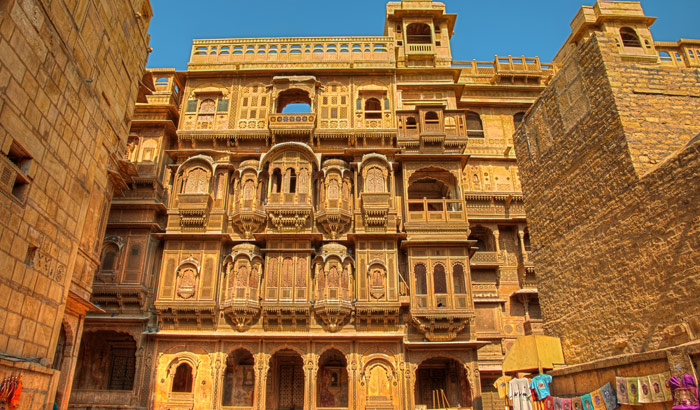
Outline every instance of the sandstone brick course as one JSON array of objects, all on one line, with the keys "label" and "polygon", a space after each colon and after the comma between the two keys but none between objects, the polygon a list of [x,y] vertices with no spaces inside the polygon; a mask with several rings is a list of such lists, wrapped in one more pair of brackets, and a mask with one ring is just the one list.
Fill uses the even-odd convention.
[{"label": "sandstone brick course", "polygon": [[[697,294],[700,290],[700,192],[697,188],[700,174],[700,140],[690,140],[700,132],[697,114],[700,110],[700,73],[693,67],[664,65],[659,60],[625,54],[612,32],[593,32],[588,38],[575,45],[561,63],[564,67],[534,105],[514,138],[530,227],[536,249],[534,255],[546,334],[561,336],[567,364],[577,364],[614,357],[618,359],[596,365],[602,372],[596,383],[611,382],[615,375],[646,375],[648,369],[641,365],[625,374],[624,359],[640,361],[641,354],[692,342],[700,336],[688,326],[700,316]],[[565,79],[567,67],[574,67],[581,71],[580,92],[589,103],[580,118],[567,127],[562,111],[560,85]],[[587,392],[597,376],[584,366],[576,369],[575,388],[561,380],[560,394],[579,394]],[[692,370],[686,353],[684,358],[669,358],[661,368],[679,373]],[[545,148],[538,142],[544,139],[550,142]]]},{"label": "sandstone brick course", "polygon": [[[116,162],[124,153],[130,117],[134,107],[137,87],[145,66],[148,43],[147,27],[151,12],[148,0],[121,2],[42,0],[11,0],[0,2],[0,144],[2,159],[18,146],[31,158],[31,166],[22,170],[29,182],[28,192],[20,198],[8,190],[0,192],[0,305],[4,309],[0,342],[0,352],[24,358],[35,358],[45,365],[51,364],[67,306],[71,315],[84,315],[84,311],[71,306],[71,294],[79,294],[86,302],[89,297],[91,279],[99,249],[94,244],[105,228],[98,212],[90,218],[81,210],[91,205],[103,210],[114,189],[107,175],[107,168],[119,170]],[[15,371],[23,373],[27,388],[20,409],[39,409],[52,405],[59,373],[49,370],[40,377],[36,366],[20,367]],[[61,394],[67,393],[72,368],[70,364],[63,371]],[[9,362],[0,367],[0,377],[7,375],[18,362]],[[71,344],[79,344],[79,329],[73,329]],[[47,380],[33,387],[34,376]],[[82,253],[89,263],[76,264]],[[99,203],[89,203],[91,196],[99,199]],[[105,98],[111,99],[111,107],[105,103]]]}]

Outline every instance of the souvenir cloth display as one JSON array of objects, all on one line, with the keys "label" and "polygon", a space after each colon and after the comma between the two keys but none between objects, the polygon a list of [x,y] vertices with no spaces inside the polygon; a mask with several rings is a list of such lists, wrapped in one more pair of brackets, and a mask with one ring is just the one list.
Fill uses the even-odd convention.
[{"label": "souvenir cloth display", "polygon": [[508,384],[512,378],[511,376],[503,375],[495,381],[493,385],[497,390],[498,392],[499,398],[504,399],[508,396]]},{"label": "souvenir cloth display", "polygon": [[513,410],[532,410],[531,393],[529,380],[525,378],[511,379],[508,385],[508,397],[512,402]]},{"label": "souvenir cloth display", "polygon": [[549,384],[550,384],[553,378],[549,375],[545,374],[541,374],[534,377],[530,383],[530,387],[536,391],[539,400],[543,400],[547,398],[550,394]]},{"label": "souvenir cloth display", "polygon": [[573,410],[573,406],[572,399],[570,398],[563,398],[562,401],[562,410]]},{"label": "souvenir cloth display", "polygon": [[618,403],[623,404],[629,404],[628,398],[627,387],[627,381],[625,377],[616,377],[617,395],[617,399]]},{"label": "souvenir cloth display", "polygon": [[680,380],[676,376],[669,378],[669,385],[672,393],[673,401],[673,410],[696,410],[700,409],[700,406],[698,402],[698,396],[697,385],[694,377],[686,373]]},{"label": "souvenir cloth display", "polygon": [[662,379],[661,374],[649,375],[651,396],[652,398],[652,402],[661,402],[666,401],[663,386],[667,380]]},{"label": "souvenir cloth display", "polygon": [[628,401],[629,405],[639,405],[638,396],[638,377],[627,377],[627,383]]},{"label": "souvenir cloth display", "polygon": [[591,399],[593,406],[594,410],[606,410],[606,408],[600,389],[598,389],[592,392],[591,393]]},{"label": "souvenir cloth display", "polygon": [[638,377],[638,403],[651,403],[653,399],[652,398],[649,376]]},{"label": "souvenir cloth display", "polygon": [[610,383],[606,383],[605,385],[600,388],[600,390],[605,406],[606,410],[614,410],[620,407],[616,396],[615,391]]},{"label": "souvenir cloth display", "polygon": [[[554,410],[562,410],[562,404],[563,406],[562,399],[563,398],[555,397],[554,397],[553,400],[553,406]],[[549,397],[551,397],[550,395]]]},{"label": "souvenir cloth display", "polygon": [[7,404],[10,409],[14,409],[18,407],[21,394],[23,388],[22,384],[21,375],[17,376],[13,375],[8,377],[4,378],[0,384],[0,404]]},{"label": "souvenir cloth display", "polygon": [[571,399],[572,401],[572,409],[575,410],[583,410],[581,397],[579,396],[580,397],[575,397]]},{"label": "souvenir cloth display", "polygon": [[582,406],[583,410],[594,410],[591,398],[591,394],[590,393],[581,396]]},{"label": "souvenir cloth display", "polygon": [[551,395],[544,399],[544,409],[547,410],[554,410],[554,399]]}]

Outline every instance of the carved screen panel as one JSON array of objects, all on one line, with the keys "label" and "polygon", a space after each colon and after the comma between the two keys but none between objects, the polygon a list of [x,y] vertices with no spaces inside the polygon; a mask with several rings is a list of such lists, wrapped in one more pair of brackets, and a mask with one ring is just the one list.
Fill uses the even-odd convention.
[{"label": "carved screen panel", "polygon": [[275,299],[277,294],[278,278],[278,258],[270,258],[267,264],[266,276],[267,296],[268,299]]},{"label": "carved screen panel", "polygon": [[299,258],[297,262],[296,283],[296,300],[306,300],[306,291],[308,270],[307,266],[307,262],[305,258]]},{"label": "carved screen panel", "polygon": [[209,174],[204,168],[198,167],[190,170],[186,175],[185,185],[184,190],[185,193],[209,193]]},{"label": "carved screen panel", "polygon": [[365,192],[372,193],[381,193],[386,192],[386,186],[384,178],[384,174],[382,170],[376,167],[375,167],[368,170],[366,179],[365,184]]}]

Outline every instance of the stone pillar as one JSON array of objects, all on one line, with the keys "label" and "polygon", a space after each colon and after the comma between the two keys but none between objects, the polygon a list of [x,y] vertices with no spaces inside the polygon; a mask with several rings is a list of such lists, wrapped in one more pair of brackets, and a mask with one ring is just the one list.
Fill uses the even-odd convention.
[{"label": "stone pillar", "polygon": [[414,364],[409,362],[410,363],[406,363],[407,382],[406,386],[408,387],[405,392],[407,406],[407,410],[410,409],[415,409],[416,404],[415,401],[416,375],[418,367],[418,364]]},{"label": "stone pillar", "polygon": [[211,373],[213,385],[212,398],[212,410],[216,410],[220,409],[222,401],[224,387],[222,381],[222,363],[226,363],[228,354],[222,353],[215,353],[210,355],[210,359],[212,364],[211,369]]},{"label": "stone pillar", "polygon": [[480,376],[478,368],[478,364],[474,362],[474,363],[464,365],[467,377],[468,383],[469,381],[472,400],[472,408],[475,410],[482,410],[483,406],[481,394],[481,387]]},{"label": "stone pillar", "polygon": [[253,406],[254,409],[263,410],[265,409],[267,380],[270,364],[271,355],[266,353],[259,353],[254,355],[255,363],[254,369],[255,377],[255,384]]},{"label": "stone pillar", "polygon": [[318,355],[312,353],[308,353],[302,357],[304,362],[305,382],[304,390],[305,394],[304,403],[304,410],[315,410],[317,406],[316,382],[318,370]]},{"label": "stone pillar", "polygon": [[500,245],[499,236],[500,238],[500,232],[497,225],[493,228],[492,232],[494,237],[495,245],[496,252],[499,253],[501,252]]},{"label": "stone pillar", "polygon": [[523,255],[523,262],[527,261],[528,257],[525,247],[524,240],[524,231],[520,229],[518,229],[519,244],[520,246],[521,255]]},{"label": "stone pillar", "polygon": [[357,388],[359,381],[359,373],[357,355],[353,353],[345,355],[347,364],[346,369],[348,373],[348,402],[347,404],[349,409],[356,409],[358,405],[357,402]]}]

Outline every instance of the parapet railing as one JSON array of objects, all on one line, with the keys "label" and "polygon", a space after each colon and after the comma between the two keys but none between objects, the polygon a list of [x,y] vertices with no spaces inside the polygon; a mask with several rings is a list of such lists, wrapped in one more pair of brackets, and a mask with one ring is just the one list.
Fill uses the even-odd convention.
[{"label": "parapet railing", "polygon": [[299,38],[250,38],[228,39],[194,40],[190,60],[190,65],[221,64],[264,63],[271,62],[276,63],[351,62],[360,61],[392,63],[395,59],[393,38],[389,37],[321,37]]},{"label": "parapet railing", "polygon": [[554,65],[551,63],[542,63],[538,57],[528,58],[530,57],[515,57],[511,56],[503,57],[495,56],[494,61],[479,61],[475,60],[469,61],[452,61],[452,67],[461,67],[469,75],[473,75],[492,76],[498,74],[515,74],[513,73],[548,75],[554,73]]},{"label": "parapet railing", "polygon": [[662,65],[680,67],[700,67],[700,40],[682,40],[677,43],[671,42],[655,42],[655,47],[659,57],[659,61]]}]

